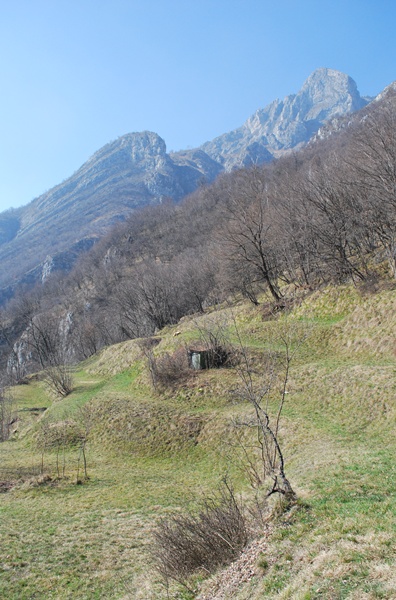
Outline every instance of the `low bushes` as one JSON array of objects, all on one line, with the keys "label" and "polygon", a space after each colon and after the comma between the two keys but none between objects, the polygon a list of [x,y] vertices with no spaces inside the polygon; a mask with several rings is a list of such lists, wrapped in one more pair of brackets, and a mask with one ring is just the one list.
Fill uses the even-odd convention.
[{"label": "low bushes", "polygon": [[161,520],[154,534],[154,540],[152,548],[152,554],[159,571],[166,581],[173,580],[183,584],[187,587],[188,578],[195,572],[202,570],[209,574],[217,568],[225,565],[236,559],[248,541],[248,535],[247,524],[243,509],[232,488],[225,480],[219,491],[212,496],[204,499],[197,513],[175,514],[165,519]]}]

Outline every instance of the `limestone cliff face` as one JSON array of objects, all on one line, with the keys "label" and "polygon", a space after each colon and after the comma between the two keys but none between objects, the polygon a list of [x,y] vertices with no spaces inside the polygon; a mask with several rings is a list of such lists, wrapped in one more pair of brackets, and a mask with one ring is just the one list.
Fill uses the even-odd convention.
[{"label": "limestone cliff face", "polygon": [[368,102],[360,96],[355,82],[347,75],[331,69],[322,68],[315,71],[306,81],[298,94],[288,96],[283,100],[275,100],[265,108],[258,110],[239,128],[203,145],[202,149],[210,156],[221,163],[227,171],[251,163],[262,163],[280,155],[293,148],[297,148],[306,143],[326,121],[337,116],[349,114],[365,106]]},{"label": "limestone cliff face", "polygon": [[239,128],[223,135],[197,149],[167,154],[165,142],[154,132],[129,133],[106,145],[98,151],[68,179],[39,197],[23,208],[0,215],[0,302],[2,288],[23,281],[42,278],[43,267],[48,276],[48,265],[70,265],[75,259],[77,249],[88,247],[114,224],[130,215],[135,208],[158,203],[169,197],[177,201],[193,191],[203,182],[212,182],[221,172],[244,166],[268,162],[276,156],[307,143],[325,122],[363,107],[368,101],[361,98],[354,82],[349,76],[330,69],[319,69],[310,76],[297,94],[273,102],[265,108],[257,111]]}]

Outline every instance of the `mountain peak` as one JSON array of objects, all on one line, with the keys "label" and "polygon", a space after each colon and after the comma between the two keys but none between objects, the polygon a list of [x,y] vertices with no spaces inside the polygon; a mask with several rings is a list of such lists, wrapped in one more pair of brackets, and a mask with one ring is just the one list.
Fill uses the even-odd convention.
[{"label": "mountain peak", "polygon": [[256,162],[265,162],[307,142],[327,120],[356,111],[366,105],[367,101],[360,96],[356,84],[352,78],[345,74],[336,70],[322,67],[316,70],[309,76],[298,93],[288,96],[282,100],[276,100],[264,108],[256,111],[243,126],[210,142],[203,145],[202,149],[215,159],[223,164],[225,169],[229,170]]},{"label": "mountain peak", "polygon": [[393,94],[396,93],[396,81],[394,81],[386,87],[385,88],[381,93],[376,96],[374,100],[377,101],[381,100],[388,96],[389,94]]},{"label": "mountain peak", "polygon": [[362,99],[358,91],[355,81],[348,75],[336,70],[327,68],[319,68],[312,73],[307,79],[298,94],[309,97],[311,102],[323,110],[323,104],[327,105],[325,120],[331,118],[337,114],[348,112],[352,112],[361,108],[367,103]]},{"label": "mountain peak", "polygon": [[307,85],[321,81],[332,81],[334,85],[345,82],[350,80],[356,85],[352,78],[348,75],[340,71],[333,69],[325,67],[321,67],[313,71],[306,80],[303,86],[304,87]]},{"label": "mountain peak", "polygon": [[126,134],[107,144],[94,153],[91,158],[87,161],[86,165],[95,164],[104,158],[113,157],[116,155],[129,163],[137,163],[152,158],[164,157],[166,154],[166,146],[165,142],[157,133],[147,131],[141,132],[134,132]]}]

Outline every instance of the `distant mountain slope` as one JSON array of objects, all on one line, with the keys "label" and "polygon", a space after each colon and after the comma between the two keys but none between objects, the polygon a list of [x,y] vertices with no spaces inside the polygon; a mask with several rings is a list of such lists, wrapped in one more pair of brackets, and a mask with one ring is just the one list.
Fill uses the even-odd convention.
[{"label": "distant mountain slope", "polygon": [[[68,179],[17,211],[8,211],[0,216],[0,286],[4,287],[22,280],[27,283],[40,277],[39,263],[48,265],[48,256],[53,257],[72,249],[73,258],[77,246],[83,249],[92,245],[92,241],[105,233],[110,227],[130,214],[134,208],[159,202],[169,196],[177,201],[197,188],[201,180],[211,181],[222,171],[222,167],[202,152],[196,151],[191,159],[184,158],[182,153],[175,161],[166,153],[165,143],[156,133],[144,132],[128,134],[106,145],[93,155],[81,168]],[[54,264],[70,264],[65,255],[65,260],[55,260]],[[6,291],[6,297],[12,292]]]},{"label": "distant mountain slope", "polygon": [[242,166],[267,162],[283,153],[306,143],[328,119],[351,113],[367,104],[367,100],[361,98],[354,81],[348,76],[330,69],[319,69],[310,76],[297,94],[273,102],[250,117],[242,127],[204,144],[201,148],[168,154],[163,140],[153,132],[130,133],[106,145],[98,151],[68,179],[17,211],[8,211],[0,216],[0,300],[12,294],[12,287],[22,281],[30,282],[41,278],[43,264],[48,275],[48,264],[68,269],[78,255],[77,250],[89,247],[115,223],[130,214],[133,209],[160,202],[167,196],[177,201],[196,189],[201,182],[212,182],[221,172]]}]

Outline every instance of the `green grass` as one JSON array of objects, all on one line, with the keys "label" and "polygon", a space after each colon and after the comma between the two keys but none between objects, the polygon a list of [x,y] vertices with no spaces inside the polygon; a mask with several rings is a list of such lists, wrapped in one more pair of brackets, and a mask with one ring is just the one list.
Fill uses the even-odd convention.
[{"label": "green grass", "polygon": [[[60,402],[50,397],[39,380],[14,389],[20,419],[14,439],[0,445],[0,480],[8,478],[18,484],[0,497],[0,597],[9,599],[52,598],[160,599],[167,597],[150,562],[149,549],[152,528],[158,518],[175,509],[182,510],[216,487],[226,470],[248,499],[250,491],[237,466],[228,460],[226,440],[232,438],[229,417],[247,410],[230,392],[238,383],[232,370],[203,371],[180,388],[164,394],[152,391],[143,358],[136,342],[127,342],[105,350],[76,368],[74,393]],[[311,335],[300,352],[291,373],[281,429],[287,473],[301,500],[295,512],[278,517],[267,550],[253,568],[254,576],[230,592],[235,600],[271,598],[368,600],[395,597],[396,498],[395,427],[396,366],[394,348],[381,334],[385,318],[387,335],[396,338],[396,292],[387,291],[363,299],[356,289],[346,287],[314,293],[287,315],[281,315],[277,320],[263,321],[259,309],[240,303],[232,309],[242,341],[252,349],[259,369],[261,352],[281,350],[275,335],[286,319],[311,329]],[[60,424],[69,419],[81,426],[82,407],[86,406],[92,419],[87,448],[89,481],[76,485],[79,448],[69,443],[62,452],[66,478],[56,479],[56,448],[47,448],[42,457],[35,441],[43,422]],[[156,352],[171,351],[197,337],[194,320],[187,319],[161,333]],[[42,462],[52,478],[46,481],[38,475]],[[172,587],[171,598],[186,598],[186,592]]]}]

